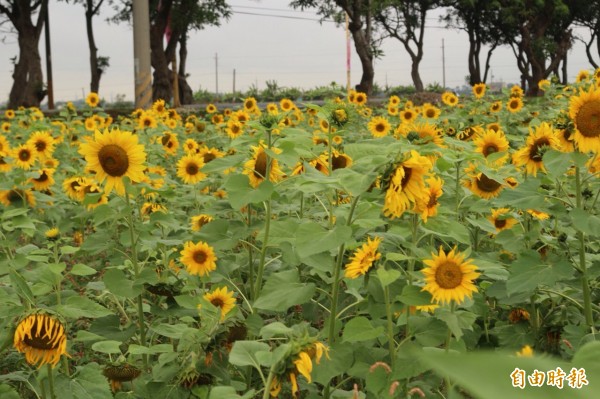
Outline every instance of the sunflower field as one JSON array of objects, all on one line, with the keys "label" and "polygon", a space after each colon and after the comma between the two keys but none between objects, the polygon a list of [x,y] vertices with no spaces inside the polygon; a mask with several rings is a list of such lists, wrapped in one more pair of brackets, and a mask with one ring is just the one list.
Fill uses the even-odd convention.
[{"label": "sunflower field", "polygon": [[600,307],[600,73],[584,72],[572,86],[540,81],[543,97],[526,98],[518,85],[496,95],[481,83],[465,99],[447,91],[437,103],[416,104],[394,95],[375,107],[364,93],[353,92],[319,106],[286,99],[260,107],[252,97],[235,109],[221,109],[216,104],[186,115],[157,100],[152,108],[113,118],[100,107],[98,96],[91,92],[81,110],[69,104],[51,119],[35,108],[6,110],[0,120],[0,335],[0,396],[4,398],[120,398],[307,398],[594,398],[600,390],[600,343],[596,342]]}]

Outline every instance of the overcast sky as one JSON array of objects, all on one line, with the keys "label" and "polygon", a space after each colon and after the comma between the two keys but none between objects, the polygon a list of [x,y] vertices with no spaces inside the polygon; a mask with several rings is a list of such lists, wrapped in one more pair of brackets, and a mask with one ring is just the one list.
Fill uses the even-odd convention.
[{"label": "overcast sky", "polygon": [[[215,55],[218,54],[218,76],[219,92],[233,90],[233,70],[236,69],[236,90],[245,91],[253,84],[264,90],[266,80],[275,80],[280,86],[306,88],[327,85],[333,81],[346,84],[346,51],[344,27],[325,22],[320,25],[313,10],[302,11],[289,9],[287,0],[230,0],[234,15],[219,27],[211,27],[191,33],[188,43],[188,64],[189,82],[194,92],[200,88],[216,91]],[[50,0],[50,20],[55,102],[80,99],[88,92],[90,79],[87,42],[83,6]],[[107,6],[103,6],[102,15],[93,21],[99,55],[110,57],[110,66],[101,79],[100,95],[110,102],[119,94],[124,94],[127,100],[133,100],[133,35],[131,27],[126,24],[109,24],[104,21],[113,11]],[[442,38],[445,42],[446,87],[463,86],[467,73],[468,40],[465,33],[444,29],[438,20],[439,12],[428,14],[425,36],[425,53],[420,69],[424,83],[442,82]],[[380,86],[411,85],[409,56],[398,40],[388,39],[382,44],[385,56],[375,63],[375,80]],[[10,59],[19,53],[15,35],[1,34],[5,41],[0,44],[0,103],[6,101],[12,85],[12,65]],[[519,82],[519,74],[512,52],[509,48],[499,48],[492,57],[493,81]],[[569,74],[572,80],[579,70],[590,68],[583,46],[578,40],[569,54]],[[352,43],[352,86],[360,82],[361,68]],[[44,36],[40,41],[40,52],[44,58]],[[577,29],[576,33],[586,35],[585,31]]]}]

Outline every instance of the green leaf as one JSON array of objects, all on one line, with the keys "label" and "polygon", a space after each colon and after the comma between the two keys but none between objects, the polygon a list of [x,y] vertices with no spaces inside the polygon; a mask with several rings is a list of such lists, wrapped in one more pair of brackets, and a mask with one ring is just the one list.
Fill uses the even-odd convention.
[{"label": "green leaf", "polygon": [[478,316],[470,312],[460,310],[452,312],[446,308],[440,308],[435,312],[435,317],[445,322],[448,327],[458,341],[463,335],[463,329],[472,330],[472,326]]},{"label": "green leaf", "polygon": [[16,290],[18,295],[22,298],[26,300],[29,304],[34,305],[35,303],[34,295],[29,286],[22,276],[14,269],[10,268],[10,279],[13,286]]},{"label": "green leaf", "polygon": [[75,247],[66,245],[65,246],[61,246],[60,249],[61,254],[65,255],[67,254],[71,254],[75,253],[79,251],[79,247]]},{"label": "green leaf", "polygon": [[281,335],[285,336],[293,332],[293,329],[280,322],[275,322],[267,325],[260,329],[260,336],[265,339],[269,339],[277,335]]},{"label": "green leaf", "polygon": [[402,289],[402,294],[397,297],[399,301],[409,306],[415,306],[432,305],[432,297],[430,293],[426,291],[423,291],[421,287],[411,285],[407,285]]},{"label": "green leaf", "polygon": [[82,367],[78,368],[78,370],[71,378],[67,377],[63,374],[58,374],[55,385],[55,392],[60,393],[60,399],[112,399],[113,397],[108,381],[102,373],[101,367],[96,363],[89,363]]},{"label": "green leaf", "polygon": [[268,279],[261,291],[261,295],[255,302],[253,306],[258,309],[268,310],[282,312],[292,306],[302,304],[307,302],[311,299],[315,292],[316,288],[313,283],[300,283],[297,270],[290,270],[272,274]]},{"label": "green leaf", "polygon": [[549,150],[544,153],[543,158],[543,163],[546,169],[549,176],[555,179],[559,177],[563,176],[570,166],[572,161],[571,157],[569,153],[562,152],[554,150]]},{"label": "green leaf", "polygon": [[372,325],[369,319],[360,316],[352,319],[345,326],[343,334],[343,341],[349,343],[366,341],[378,338],[384,335],[384,329],[382,326],[376,327]]},{"label": "green leaf", "polygon": [[249,203],[258,203],[269,199],[274,191],[274,185],[269,181],[264,181],[256,188],[251,187],[249,181],[248,176],[239,174],[237,175],[231,175],[227,180],[225,184],[225,188],[228,194],[227,198],[233,208],[238,210]]},{"label": "green leaf", "polygon": [[150,355],[160,353],[166,353],[173,352],[173,345],[169,344],[159,344],[148,347],[143,346],[135,344],[130,344],[128,350],[129,353],[135,355],[148,354]]},{"label": "green leaf", "polygon": [[76,319],[81,317],[92,318],[104,317],[113,313],[105,307],[86,297],[76,296],[72,296],[67,299],[63,305],[57,305],[57,309],[59,313],[68,318],[72,318]]},{"label": "green leaf", "polygon": [[391,284],[395,281],[401,276],[401,272],[397,270],[393,269],[387,270],[383,267],[379,267],[377,270],[377,275],[381,284],[383,288]]},{"label": "green leaf", "polygon": [[251,390],[247,392],[241,397],[234,388],[230,386],[216,386],[211,389],[209,394],[208,399],[249,399],[255,396],[255,390]]},{"label": "green leaf", "polygon": [[267,352],[271,349],[268,344],[262,342],[250,341],[236,341],[233,346],[229,356],[229,363],[238,366],[251,366],[259,370],[263,364],[257,359],[256,354],[258,352]]},{"label": "green leaf", "polygon": [[244,161],[247,158],[242,154],[237,154],[233,155],[214,159],[208,163],[202,168],[202,172],[207,173],[217,172],[222,171],[229,168],[237,165]]},{"label": "green leaf", "polygon": [[471,240],[470,234],[468,229],[457,221],[452,219],[439,217],[440,218],[429,218],[427,223],[422,225],[421,229],[426,232],[440,237],[451,238],[461,243],[470,244]]},{"label": "green leaf", "polygon": [[123,342],[112,340],[106,340],[104,341],[96,342],[91,346],[92,350],[103,353],[110,354],[117,354],[115,353],[121,354],[122,352],[120,348]]},{"label": "green leaf", "polygon": [[584,210],[579,208],[574,208],[569,214],[572,220],[574,227],[584,233],[588,235],[595,236],[600,236],[600,219],[598,216],[592,215]]},{"label": "green leaf", "polygon": [[553,286],[558,281],[572,276],[573,270],[572,266],[566,261],[559,259],[557,263],[542,263],[539,254],[533,250],[529,252],[522,253],[518,260],[511,265],[510,272],[511,274],[506,283],[507,289],[507,294],[510,296],[517,293],[532,292],[538,287],[543,286]]},{"label": "green leaf", "polygon": [[84,264],[78,263],[73,266],[70,272],[72,274],[78,276],[88,276],[93,275],[97,273],[97,270],[94,269]]},{"label": "green leaf", "polygon": [[124,272],[119,269],[113,268],[105,271],[103,278],[106,288],[115,295],[126,298],[131,299],[136,297],[143,291],[143,287],[141,285],[135,286],[132,281],[128,279]]},{"label": "green leaf", "polygon": [[9,385],[7,384],[0,384],[0,396],[4,399],[20,399],[21,397],[17,391]]},{"label": "green leaf", "polygon": [[310,257],[309,256],[337,248],[351,237],[352,229],[347,226],[336,226],[333,230],[328,230],[316,223],[311,222],[300,225],[296,233],[296,248],[298,255],[302,258]]}]

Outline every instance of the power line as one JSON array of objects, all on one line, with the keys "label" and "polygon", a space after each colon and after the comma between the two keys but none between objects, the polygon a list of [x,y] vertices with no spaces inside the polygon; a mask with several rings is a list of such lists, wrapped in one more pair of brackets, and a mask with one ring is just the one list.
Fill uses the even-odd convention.
[{"label": "power line", "polygon": [[320,19],[301,17],[290,16],[282,15],[269,14],[251,13],[253,12],[235,11],[234,9],[233,13],[236,14],[250,15],[257,16],[271,17],[288,19],[305,20],[321,22],[335,22],[335,21],[327,19]]}]

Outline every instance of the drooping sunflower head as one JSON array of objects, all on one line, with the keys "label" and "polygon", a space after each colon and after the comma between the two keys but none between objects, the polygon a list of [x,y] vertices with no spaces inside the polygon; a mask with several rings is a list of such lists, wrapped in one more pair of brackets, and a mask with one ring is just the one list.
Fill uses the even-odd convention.
[{"label": "drooping sunflower head", "polygon": [[216,269],[216,262],[217,258],[215,255],[213,248],[206,243],[201,241],[195,244],[189,241],[184,244],[184,248],[181,252],[181,263],[185,265],[189,274],[202,276],[207,275],[212,271]]},{"label": "drooping sunflower head", "polygon": [[425,195],[416,202],[415,211],[419,213],[424,223],[426,223],[429,217],[437,215],[437,210],[440,204],[437,200],[444,194],[442,189],[444,181],[438,177],[431,177],[426,180],[427,185]]},{"label": "drooping sunflower head", "polygon": [[194,216],[191,219],[191,229],[194,231],[200,231],[201,228],[205,225],[213,220],[213,217],[209,215],[205,214],[202,214]]},{"label": "drooping sunflower head", "polygon": [[45,364],[49,364],[54,366],[59,362],[61,355],[68,355],[66,351],[67,337],[66,338],[65,324],[59,316],[46,310],[36,310],[19,320],[14,334],[13,343],[16,350],[25,354],[25,359],[29,364],[40,367]]},{"label": "drooping sunflower head", "polygon": [[367,242],[356,250],[345,267],[345,277],[352,279],[358,278],[359,276],[364,275],[370,270],[376,260],[381,259],[381,255],[378,251],[378,247],[381,242],[381,237],[376,237],[372,239],[369,236]]},{"label": "drooping sunflower head", "polygon": [[435,302],[448,303],[452,301],[460,305],[467,297],[471,298],[473,293],[477,292],[477,288],[473,282],[481,274],[476,271],[477,267],[471,263],[471,259],[465,261],[463,253],[457,252],[456,246],[448,254],[440,247],[438,254],[432,253],[432,258],[424,260],[423,263],[428,266],[421,270],[424,276],[426,284],[423,289],[431,294]]},{"label": "drooping sunflower head", "polygon": [[209,292],[204,295],[204,299],[211,303],[214,306],[220,309],[221,317],[221,321],[223,321],[225,317],[235,306],[236,301],[233,295],[235,293],[232,291],[228,291],[227,287],[221,287]]},{"label": "drooping sunflower head", "polygon": [[600,87],[592,85],[587,91],[581,90],[577,96],[572,96],[569,105],[569,115],[575,126],[575,133],[573,138],[580,152],[592,152],[596,153],[600,152]]},{"label": "drooping sunflower head", "polygon": [[486,90],[486,86],[485,83],[478,83],[474,85],[473,84],[472,91],[474,96],[479,99],[480,98],[482,98],[485,94]]},{"label": "drooping sunflower head", "polygon": [[98,131],[95,134],[94,139],[80,145],[79,151],[86,159],[88,168],[95,172],[95,178],[101,183],[106,180],[105,190],[106,194],[110,193],[113,189],[120,195],[124,195],[125,189],[123,178],[127,177],[134,182],[139,182],[145,179],[144,174],[146,155],[143,145],[138,144],[138,137],[130,132],[115,129],[111,131],[106,130],[102,133]]},{"label": "drooping sunflower head", "polygon": [[108,379],[111,386],[112,391],[116,392],[120,390],[123,382],[131,381],[138,377],[141,373],[140,369],[133,365],[128,363],[115,363],[106,365],[102,372],[104,376]]}]

